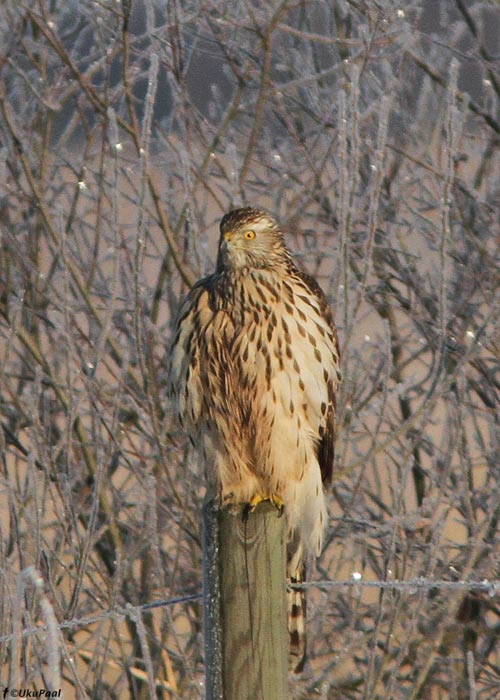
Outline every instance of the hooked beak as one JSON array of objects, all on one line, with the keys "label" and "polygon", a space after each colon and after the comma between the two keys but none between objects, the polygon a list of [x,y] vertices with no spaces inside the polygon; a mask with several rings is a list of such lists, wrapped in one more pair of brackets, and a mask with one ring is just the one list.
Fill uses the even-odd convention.
[{"label": "hooked beak", "polygon": [[233,233],[232,231],[228,231],[224,233],[224,238],[226,242],[230,242],[233,235]]}]

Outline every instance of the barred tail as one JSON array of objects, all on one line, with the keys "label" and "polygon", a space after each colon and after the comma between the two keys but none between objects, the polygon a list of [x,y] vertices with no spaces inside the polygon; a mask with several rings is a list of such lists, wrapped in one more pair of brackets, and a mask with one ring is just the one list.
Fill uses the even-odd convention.
[{"label": "barred tail", "polygon": [[[288,590],[288,615],[290,665],[295,673],[299,673],[303,670],[306,659],[306,599],[305,590],[296,590],[292,588]],[[290,583],[293,584],[305,582],[305,566],[302,566],[295,574],[290,576]]]}]

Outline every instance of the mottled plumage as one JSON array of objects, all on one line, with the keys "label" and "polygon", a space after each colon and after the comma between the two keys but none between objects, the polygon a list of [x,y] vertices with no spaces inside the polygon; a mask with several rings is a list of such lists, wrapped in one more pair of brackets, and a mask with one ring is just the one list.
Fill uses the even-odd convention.
[{"label": "mottled plumage", "polygon": [[[302,581],[305,561],[310,554],[319,554],[327,515],[322,484],[331,480],[334,452],[335,393],[339,378],[339,357],[337,337],[331,313],[321,289],[314,279],[297,268],[288,251],[276,222],[263,211],[243,207],[223,216],[216,271],[194,286],[183,303],[176,323],[171,354],[170,391],[176,400],[179,418],[206,466],[209,480],[217,487],[224,502],[249,503],[255,498],[272,498],[284,503],[289,532],[289,576]],[[290,627],[292,647],[300,656],[304,642],[304,602],[301,593],[290,598]]]}]

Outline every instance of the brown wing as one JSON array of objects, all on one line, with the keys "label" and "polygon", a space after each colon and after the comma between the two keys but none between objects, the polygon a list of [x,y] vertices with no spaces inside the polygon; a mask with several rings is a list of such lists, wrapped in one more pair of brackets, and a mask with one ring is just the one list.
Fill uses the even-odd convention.
[{"label": "brown wing", "polygon": [[[328,387],[329,403],[326,419],[326,427],[318,446],[318,460],[321,470],[322,480],[325,485],[331,483],[333,473],[335,432],[336,388],[333,378],[330,378]],[[321,288],[317,281],[310,275],[298,269],[298,275],[309,290],[320,301],[320,309],[323,316],[332,332],[336,356],[337,367],[340,360],[340,353],[337,333],[331,309]]]},{"label": "brown wing", "polygon": [[[213,283],[213,276],[209,276],[197,282],[191,289],[181,304],[173,326],[173,334],[168,353],[167,381],[167,394],[178,401],[179,418],[182,425],[188,394],[201,396],[203,386],[195,387],[196,391],[189,389],[188,384],[201,381],[199,368],[200,358],[200,349],[203,343],[203,329],[200,325],[200,306],[210,306]],[[198,418],[193,414],[193,420]]]}]

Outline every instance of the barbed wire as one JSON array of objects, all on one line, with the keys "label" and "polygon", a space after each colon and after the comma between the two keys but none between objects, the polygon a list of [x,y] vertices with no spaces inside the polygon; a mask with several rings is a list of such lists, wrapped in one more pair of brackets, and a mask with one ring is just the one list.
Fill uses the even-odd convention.
[{"label": "barbed wire", "polygon": [[362,581],[360,574],[353,574],[352,578],[347,580],[329,580],[305,582],[298,584],[292,584],[289,588],[306,590],[310,588],[318,588],[326,591],[333,588],[342,587],[360,588],[390,589],[414,594],[420,590],[461,590],[485,592],[492,597],[500,592],[500,580],[465,581],[461,580],[452,581],[427,579],[423,577],[418,577],[408,580]]},{"label": "barbed wire", "polygon": [[[118,606],[102,612],[80,618],[75,618],[61,622],[57,626],[59,630],[69,629],[71,630],[80,627],[84,627],[109,619],[117,619],[128,617],[132,619],[145,611],[161,607],[166,607],[198,600],[203,598],[203,594],[201,593],[189,594],[169,599],[161,599],[149,602],[136,606],[129,604],[122,606]],[[31,636],[38,633],[46,631],[46,624],[23,629],[21,635],[23,638]],[[0,636],[0,643],[10,642],[14,636],[13,634]]]},{"label": "barbed wire", "polygon": [[[314,588],[325,591],[335,588],[394,590],[413,595],[419,591],[426,590],[449,590],[487,593],[491,597],[500,594],[500,580],[465,581],[461,580],[452,581],[428,579],[424,577],[418,577],[407,580],[398,580],[374,581],[362,580],[361,575],[354,573],[352,578],[343,580],[322,580],[305,582],[298,584],[292,584],[288,587],[295,590],[305,590]],[[199,592],[171,598],[152,601],[136,606],[129,604],[113,608],[96,614],[64,621],[57,625],[59,630],[72,629],[83,627],[110,619],[118,619],[126,617],[133,619],[145,611],[153,609],[187,603],[203,599],[203,593]],[[47,631],[46,624],[23,629],[21,635],[24,638]],[[14,634],[0,636],[0,644],[12,641]]]}]

